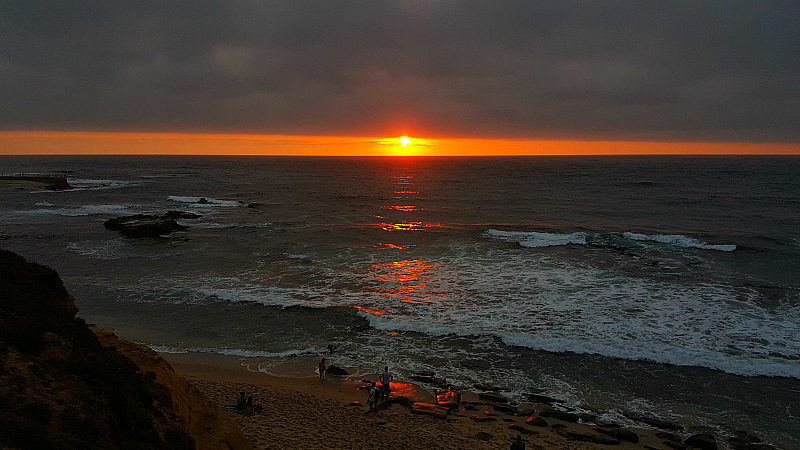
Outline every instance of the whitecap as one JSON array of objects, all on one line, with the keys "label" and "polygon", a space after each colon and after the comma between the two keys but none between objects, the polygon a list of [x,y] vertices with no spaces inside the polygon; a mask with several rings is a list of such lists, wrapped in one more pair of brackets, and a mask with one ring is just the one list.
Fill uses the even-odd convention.
[{"label": "whitecap", "polygon": [[497,239],[518,242],[520,246],[531,248],[567,245],[571,244],[580,245],[586,245],[586,233],[580,233],[561,234],[555,233],[532,232],[502,231],[493,229],[489,229],[483,233],[484,236]]},{"label": "whitecap", "polygon": [[692,248],[730,252],[735,250],[737,246],[733,244],[709,244],[694,238],[682,235],[674,235],[654,234],[650,235],[630,232],[626,232],[622,234],[624,238],[637,241],[648,241],[688,248]]},{"label": "whitecap", "polygon": [[168,199],[172,201],[189,204],[193,207],[248,207],[252,205],[246,202],[231,200],[222,200],[206,197],[176,196],[168,196]]}]

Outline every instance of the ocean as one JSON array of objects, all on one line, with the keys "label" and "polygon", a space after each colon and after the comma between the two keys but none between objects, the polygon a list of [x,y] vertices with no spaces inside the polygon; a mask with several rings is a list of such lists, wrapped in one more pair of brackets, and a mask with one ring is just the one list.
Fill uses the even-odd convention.
[{"label": "ocean", "polygon": [[[601,156],[449,158],[416,157],[0,156],[0,173],[66,174],[73,189],[65,191],[0,191],[0,246],[58,270],[86,321],[117,330],[119,335],[166,352],[198,351],[237,355],[252,367],[275,374],[293,358],[320,357],[333,345],[332,361],[359,374],[375,373],[386,364],[401,380],[420,370],[431,370],[456,385],[494,384],[515,400],[533,392],[557,398],[567,410],[598,412],[603,419],[628,423],[624,411],[679,422],[693,431],[710,430],[722,436],[744,428],[783,448],[800,448],[800,158],[769,156]],[[131,239],[105,229],[102,222],[116,216],[186,210],[202,217],[179,221],[190,228],[159,239]]]}]

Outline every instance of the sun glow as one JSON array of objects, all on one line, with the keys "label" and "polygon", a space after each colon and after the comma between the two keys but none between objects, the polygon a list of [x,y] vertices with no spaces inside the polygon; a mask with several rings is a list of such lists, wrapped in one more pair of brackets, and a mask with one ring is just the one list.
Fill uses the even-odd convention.
[{"label": "sun glow", "polygon": [[406,136],[404,136],[400,138],[398,142],[404,147],[408,146],[407,145],[412,143],[412,141]]}]

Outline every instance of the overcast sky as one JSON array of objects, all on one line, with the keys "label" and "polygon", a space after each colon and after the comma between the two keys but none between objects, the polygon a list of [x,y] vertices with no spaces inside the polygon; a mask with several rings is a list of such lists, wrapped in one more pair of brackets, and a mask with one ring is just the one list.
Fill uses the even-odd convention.
[{"label": "overcast sky", "polygon": [[0,130],[94,130],[213,132],[359,136],[423,135],[429,137],[450,137],[710,141],[800,142],[800,3],[796,0],[756,1],[621,1],[617,2],[376,0],[360,2],[320,1],[85,1],[0,1]]}]

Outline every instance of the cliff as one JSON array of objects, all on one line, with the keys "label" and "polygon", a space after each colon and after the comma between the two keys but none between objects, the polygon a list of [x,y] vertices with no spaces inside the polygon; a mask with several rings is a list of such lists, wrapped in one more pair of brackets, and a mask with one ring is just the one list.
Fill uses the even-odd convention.
[{"label": "cliff", "polygon": [[250,449],[246,439],[232,421],[190,384],[174,373],[169,364],[147,347],[120,340],[109,331],[91,329],[82,319],[75,317],[78,309],[55,270],[25,260],[12,252],[0,250],[0,448],[51,449]]}]

